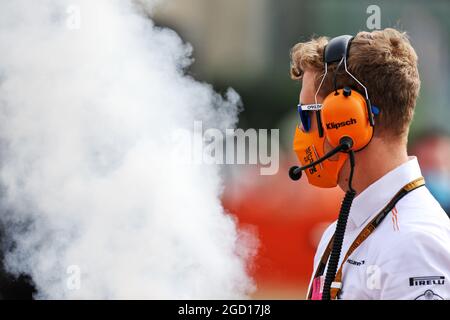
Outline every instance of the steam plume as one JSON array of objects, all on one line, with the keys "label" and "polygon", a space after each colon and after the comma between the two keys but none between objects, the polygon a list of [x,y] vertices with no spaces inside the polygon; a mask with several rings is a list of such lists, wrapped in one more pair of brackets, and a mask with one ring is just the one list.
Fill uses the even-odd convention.
[{"label": "steam plume", "polygon": [[[240,98],[231,88],[223,99],[210,85],[196,81],[184,74],[191,61],[192,48],[171,30],[157,27],[140,10],[153,8],[153,2],[121,0],[20,0],[8,1],[0,0],[0,144],[1,221],[5,228],[8,250],[4,261],[9,272],[30,274],[38,290],[37,298],[95,298],[104,299],[139,298],[243,298],[252,290],[253,284],[247,273],[247,264],[254,250],[251,237],[237,231],[235,220],[224,212],[220,200],[222,181],[217,166],[191,164],[178,161],[177,154],[189,154],[189,139],[194,120],[202,120],[205,127],[231,128],[236,124]],[[81,272],[79,288],[70,288],[73,267]]]}]

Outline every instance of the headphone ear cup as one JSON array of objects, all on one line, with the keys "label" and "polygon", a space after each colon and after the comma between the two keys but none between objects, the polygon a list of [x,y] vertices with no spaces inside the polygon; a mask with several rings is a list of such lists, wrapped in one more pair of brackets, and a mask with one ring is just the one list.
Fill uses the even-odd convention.
[{"label": "headphone ear cup", "polygon": [[361,150],[371,141],[373,134],[373,128],[370,124],[366,101],[362,95],[356,91],[345,88],[334,91],[327,96],[323,102],[321,113],[324,133],[328,141],[332,147],[337,147],[343,137],[350,137],[353,141],[353,145],[352,150],[357,151]]}]

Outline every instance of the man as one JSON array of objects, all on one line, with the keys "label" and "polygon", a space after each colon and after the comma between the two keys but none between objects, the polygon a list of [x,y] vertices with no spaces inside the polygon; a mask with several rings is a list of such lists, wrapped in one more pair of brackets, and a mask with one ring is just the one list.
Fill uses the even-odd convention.
[{"label": "man", "polygon": [[[371,140],[361,149],[354,153],[354,164],[353,171],[348,159],[340,166],[335,182],[345,191],[349,191],[349,180],[352,172],[351,184],[356,196],[349,212],[341,251],[337,266],[341,268],[331,286],[337,292],[336,299],[450,299],[450,223],[448,217],[426,187],[418,185],[397,198],[396,194],[412,183],[420,182],[422,176],[417,159],[407,155],[407,138],[420,86],[417,64],[418,58],[405,33],[389,28],[379,31],[357,33],[348,46],[347,61],[327,64],[327,76],[323,78],[325,71],[324,52],[329,41],[323,37],[295,45],[291,53],[291,77],[301,81],[300,105],[320,105],[329,94],[346,87],[361,93],[367,88],[375,120]],[[324,232],[314,260],[314,270],[307,298],[319,300],[322,296],[324,277],[330,264],[329,256],[335,233],[336,222]],[[313,115],[322,112],[313,108],[308,113],[309,122],[299,124],[303,139],[323,128],[320,118]],[[383,219],[377,219],[393,198],[397,199]],[[323,149],[325,153],[334,148],[325,137]],[[322,163],[338,162],[339,153]],[[372,231],[368,225],[375,221],[382,221]],[[362,236],[366,238],[361,241],[354,241]],[[346,73],[343,63],[349,68]],[[329,182],[324,187],[332,187]],[[322,264],[326,269],[320,270]]]}]

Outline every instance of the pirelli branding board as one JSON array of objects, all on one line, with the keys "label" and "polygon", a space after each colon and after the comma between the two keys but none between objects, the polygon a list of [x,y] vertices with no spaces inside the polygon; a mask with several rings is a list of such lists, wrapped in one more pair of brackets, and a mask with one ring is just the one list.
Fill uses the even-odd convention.
[{"label": "pirelli branding board", "polygon": [[418,286],[437,285],[444,285],[445,280],[445,276],[425,276],[421,277],[415,277],[409,278],[409,285],[412,286]]}]

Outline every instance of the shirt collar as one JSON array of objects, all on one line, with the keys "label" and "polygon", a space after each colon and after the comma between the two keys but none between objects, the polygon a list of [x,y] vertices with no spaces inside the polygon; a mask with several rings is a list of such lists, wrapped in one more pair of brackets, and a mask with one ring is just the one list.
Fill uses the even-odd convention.
[{"label": "shirt collar", "polygon": [[360,227],[367,219],[375,213],[378,213],[393,197],[401,188],[410,182],[422,176],[420,168],[416,157],[409,157],[408,161],[394,169],[373,183],[356,197],[354,200],[350,211],[349,218],[356,228]]}]

